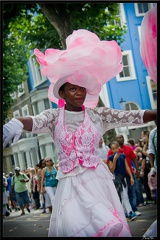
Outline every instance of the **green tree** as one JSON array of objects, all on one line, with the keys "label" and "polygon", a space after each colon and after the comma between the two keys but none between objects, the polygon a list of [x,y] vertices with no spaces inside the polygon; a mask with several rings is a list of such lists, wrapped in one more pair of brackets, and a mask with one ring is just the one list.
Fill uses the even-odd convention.
[{"label": "green tree", "polygon": [[3,119],[5,120],[13,103],[12,97],[10,95],[15,91],[20,83],[27,79],[27,63],[29,56],[33,53],[33,49],[36,47],[43,51],[47,48],[56,48],[63,49],[66,47],[65,42],[66,37],[74,31],[72,30],[82,28],[90,30],[94,32],[102,39],[111,40],[115,40],[120,44],[124,39],[125,27],[122,27],[118,24],[114,24],[119,22],[119,4],[115,3],[102,3],[100,2],[96,3],[92,2],[88,3],[56,3],[35,3],[25,4],[21,3],[17,4],[3,2],[3,9],[2,7],[3,15]]}]

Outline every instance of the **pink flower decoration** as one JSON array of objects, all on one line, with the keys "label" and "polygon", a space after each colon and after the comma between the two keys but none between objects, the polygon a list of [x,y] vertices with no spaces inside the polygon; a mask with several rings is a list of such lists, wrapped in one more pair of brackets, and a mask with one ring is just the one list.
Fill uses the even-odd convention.
[{"label": "pink flower decoration", "polygon": [[141,56],[144,63],[148,71],[149,76],[156,82],[157,82],[157,4],[156,6],[150,9],[144,16],[141,26],[141,33],[140,52]]},{"label": "pink flower decoration", "polygon": [[93,108],[97,105],[100,91],[102,86],[103,85],[114,77],[121,72],[123,67],[121,63],[122,57],[121,49],[115,41],[100,41],[97,35],[87,30],[82,29],[75,31],[66,38],[66,50],[47,49],[44,54],[37,49],[34,50],[37,60],[42,67],[41,72],[45,76],[50,80],[51,84],[49,88],[48,96],[51,101],[58,103],[58,98],[60,98],[58,94],[59,86],[67,82],[87,88],[87,94],[86,99],[84,103],[85,107],[89,107]]}]

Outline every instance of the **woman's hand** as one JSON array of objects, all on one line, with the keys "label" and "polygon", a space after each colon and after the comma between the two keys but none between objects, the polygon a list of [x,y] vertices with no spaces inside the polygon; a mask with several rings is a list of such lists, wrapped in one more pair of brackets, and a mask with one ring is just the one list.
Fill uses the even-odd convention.
[{"label": "woman's hand", "polygon": [[44,195],[45,191],[44,187],[43,189],[42,187],[41,194]]},{"label": "woman's hand", "polygon": [[26,180],[25,179],[21,179],[20,182],[24,182],[25,184]]},{"label": "woman's hand", "polygon": [[130,177],[130,181],[131,187],[134,183],[134,181],[133,177]]},{"label": "woman's hand", "polygon": [[117,160],[120,154],[117,152],[116,152],[114,156],[114,159]]}]

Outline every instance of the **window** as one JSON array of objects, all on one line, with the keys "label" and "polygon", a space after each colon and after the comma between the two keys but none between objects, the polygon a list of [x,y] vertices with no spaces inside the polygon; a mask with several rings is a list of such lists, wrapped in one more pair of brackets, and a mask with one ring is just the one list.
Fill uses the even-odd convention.
[{"label": "window", "polygon": [[18,85],[18,97],[19,97],[25,93],[24,88],[24,83],[20,83],[22,84]]},{"label": "window", "polygon": [[136,79],[135,71],[134,66],[132,54],[133,53],[129,50],[125,51],[123,51],[122,54],[123,55],[122,58],[123,68],[122,72],[120,72],[116,77],[118,82],[119,81],[123,81]]},{"label": "window", "polygon": [[21,153],[23,154],[23,163],[24,169],[21,170],[26,170],[27,168],[27,160],[26,153],[25,152]]},{"label": "window", "polygon": [[38,62],[31,56],[29,60],[30,65],[33,79],[34,83],[34,87],[35,87],[43,82],[47,80],[47,78],[41,74],[40,65],[36,63]]},{"label": "window", "polygon": [[19,110],[17,110],[13,112],[13,117],[15,118],[20,116]]},{"label": "window", "polygon": [[38,114],[39,114],[38,109],[37,102],[35,102],[32,104],[34,116]]},{"label": "window", "polygon": [[[120,26],[121,27],[125,24],[126,24],[125,12],[124,10],[123,3],[119,3],[119,13],[116,17],[116,19],[113,19],[107,22],[107,26],[114,25]],[[104,10],[107,12],[109,12],[108,7]]]},{"label": "window", "polygon": [[[22,115],[23,117],[28,116],[29,116],[29,114],[28,105],[26,105],[22,107]],[[28,133],[26,132],[23,136],[24,138],[26,133],[27,138],[28,137],[30,137],[34,135],[32,133]]]},{"label": "window", "polygon": [[125,14],[124,7],[123,3],[120,3],[120,16],[121,26],[127,25],[126,24],[126,18]]},{"label": "window", "polygon": [[138,105],[132,102],[127,102],[125,105],[125,110],[137,110],[140,108],[137,106]]},{"label": "window", "polygon": [[33,110],[34,115],[36,115],[43,111],[51,108],[51,105],[48,99],[41,99],[41,101],[39,100],[33,103],[32,102]]},{"label": "window", "polygon": [[15,164],[14,163],[14,158],[12,154],[11,156],[11,160],[12,168]]},{"label": "window", "polygon": [[22,107],[22,116],[24,116],[24,117],[29,115],[28,105],[26,105]]},{"label": "window", "polygon": [[157,109],[157,86],[153,80],[148,76],[146,77],[148,90],[149,93],[150,101],[152,109]]},{"label": "window", "polygon": [[44,99],[45,110],[50,109],[49,99],[48,101],[48,99]]},{"label": "window", "polygon": [[146,3],[134,3],[135,9],[135,15],[138,17],[144,16],[147,11],[152,7],[154,6],[154,3],[150,3],[144,2]]}]

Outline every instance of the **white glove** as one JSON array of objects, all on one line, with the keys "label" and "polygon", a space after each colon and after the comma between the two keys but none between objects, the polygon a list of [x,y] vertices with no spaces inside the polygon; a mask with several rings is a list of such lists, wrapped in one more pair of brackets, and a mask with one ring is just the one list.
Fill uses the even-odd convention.
[{"label": "white glove", "polygon": [[11,121],[10,121],[3,126],[3,148],[5,148],[5,147],[12,138],[14,137],[13,144],[15,144],[18,140],[20,137],[23,130],[24,125],[17,119],[13,118],[12,117]]}]

